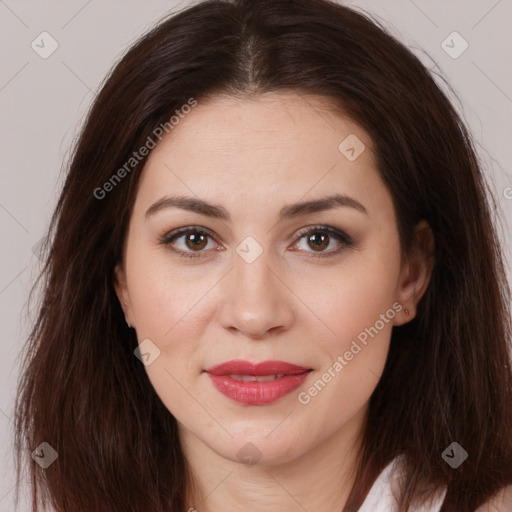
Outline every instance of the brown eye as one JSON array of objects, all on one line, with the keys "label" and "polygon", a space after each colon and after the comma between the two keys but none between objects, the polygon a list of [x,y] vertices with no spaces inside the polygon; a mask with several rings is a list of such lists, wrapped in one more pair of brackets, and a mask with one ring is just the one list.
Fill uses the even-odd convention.
[{"label": "brown eye", "polygon": [[[201,257],[207,250],[216,247],[212,236],[208,231],[190,228],[185,228],[168,234],[161,239],[161,243],[180,256],[191,258]],[[211,245],[207,244],[211,241]]]},{"label": "brown eye", "polygon": [[346,248],[353,246],[353,242],[350,236],[335,228],[328,226],[315,226],[303,230],[298,233],[298,239],[295,245],[300,250],[307,253],[314,257],[324,257],[335,255],[339,253]]},{"label": "brown eye", "polygon": [[207,244],[208,235],[204,233],[198,232],[191,232],[185,235],[185,243],[188,248],[192,250],[199,250],[203,249]]},{"label": "brown eye", "polygon": [[321,232],[317,232],[312,234],[307,237],[308,245],[316,251],[322,251],[329,246],[329,235]]}]

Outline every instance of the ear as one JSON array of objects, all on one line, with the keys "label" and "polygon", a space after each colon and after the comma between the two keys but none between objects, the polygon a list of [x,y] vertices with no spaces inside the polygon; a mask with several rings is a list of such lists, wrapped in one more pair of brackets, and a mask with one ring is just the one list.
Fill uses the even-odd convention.
[{"label": "ear", "polygon": [[434,264],[434,257],[435,241],[432,230],[427,222],[423,220],[415,227],[416,242],[407,257],[406,262],[401,271],[398,289],[397,302],[401,304],[403,308],[395,318],[394,325],[401,325],[407,323],[415,317],[417,310],[417,305],[424,294],[429,284]]},{"label": "ear", "polygon": [[131,327],[135,327],[134,322],[131,306],[131,303],[128,291],[126,280],[126,275],[125,270],[121,263],[117,263],[114,269],[114,285],[115,291],[124,313],[126,321]]}]

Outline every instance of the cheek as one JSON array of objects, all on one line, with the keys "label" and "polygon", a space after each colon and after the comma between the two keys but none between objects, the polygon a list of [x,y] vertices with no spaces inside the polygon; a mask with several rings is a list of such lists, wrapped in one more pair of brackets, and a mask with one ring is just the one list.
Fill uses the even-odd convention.
[{"label": "cheek", "polygon": [[[325,362],[323,369],[337,376],[343,374],[343,379],[338,379],[340,386],[344,380],[344,386],[359,385],[358,379],[369,379],[369,384],[376,384],[386,361],[394,319],[401,307],[395,300],[399,266],[391,251],[388,257],[363,258],[354,265],[341,266],[336,279],[330,281],[329,287],[323,287],[323,293],[310,294],[309,302],[316,314],[328,328],[328,336],[320,336],[319,345],[328,356],[329,360]],[[329,380],[329,374],[324,379]]]},{"label": "cheek", "polygon": [[194,429],[194,423],[200,417],[203,424],[208,422],[210,418],[205,418],[204,409],[201,405],[203,401],[200,394],[197,390],[189,391],[192,387],[192,380],[186,377],[191,375],[187,367],[187,360],[190,356],[181,356],[175,353],[169,358],[163,351],[161,356],[154,361],[151,365],[145,367],[148,378],[154,391],[171,414],[177,419],[186,425],[189,429]]},{"label": "cheek", "polygon": [[[386,362],[394,318],[397,312],[393,307],[393,282],[376,274],[373,279],[352,277],[339,282],[322,301],[315,312],[330,329],[327,335],[320,336],[315,340],[318,351],[323,354],[322,363],[309,387],[302,390],[298,398],[300,403],[315,410],[310,416],[312,430],[324,428],[328,424],[334,428],[343,424],[356,414],[369,399],[378,383]],[[333,409],[338,411],[336,417],[332,416]]]},{"label": "cheek", "polygon": [[[204,299],[208,290],[214,284],[209,277],[194,278],[188,273],[177,270],[178,265],[172,263],[170,257],[153,255],[141,252],[132,252],[132,259],[126,263],[131,265],[128,284],[130,291],[130,298],[137,327],[136,331],[139,344],[146,339],[150,339],[159,349],[159,356],[144,368],[154,390],[169,411],[185,423],[202,413],[201,407],[185,390],[192,389],[194,381],[199,374],[196,360],[203,324],[199,321],[208,302]],[[199,400],[199,393],[193,393]],[[186,415],[182,418],[184,410]]]},{"label": "cheek", "polygon": [[[338,308],[333,310],[330,318],[326,317],[330,327],[334,333],[321,339],[322,349],[328,357],[322,368],[323,372],[329,371],[331,376],[344,374],[345,385],[351,382],[359,386],[361,380],[366,376],[372,380],[381,373],[387,356],[394,317],[396,312],[388,301],[382,302],[360,301],[353,297],[349,304],[339,304]],[[330,381],[329,376],[325,376],[325,380]]]},{"label": "cheek", "polygon": [[360,282],[347,282],[340,292],[332,296],[329,302],[329,308],[325,314],[326,321],[338,338],[346,342],[359,337],[364,343],[364,335],[358,336],[366,331],[376,324],[379,331],[389,331],[396,311],[392,309],[395,288],[392,283],[386,281],[380,282],[376,279],[368,283]]},{"label": "cheek", "polygon": [[159,346],[165,350],[166,346],[172,344],[178,332],[183,336],[183,330],[190,329],[191,320],[204,306],[202,302],[211,287],[216,283],[212,272],[206,272],[198,266],[185,270],[173,260],[173,256],[165,254],[165,251],[132,251],[131,259],[127,261],[129,280],[130,299],[137,324],[137,332],[146,337],[154,337],[159,340]]},{"label": "cheek", "polygon": [[307,303],[316,314],[337,334],[355,335],[357,331],[374,324],[377,319],[391,307],[396,297],[398,273],[398,264],[391,262],[373,262],[367,258],[354,265],[341,266],[336,270],[329,273],[324,280],[318,280],[315,288],[306,285],[303,291],[299,293],[308,298]]}]

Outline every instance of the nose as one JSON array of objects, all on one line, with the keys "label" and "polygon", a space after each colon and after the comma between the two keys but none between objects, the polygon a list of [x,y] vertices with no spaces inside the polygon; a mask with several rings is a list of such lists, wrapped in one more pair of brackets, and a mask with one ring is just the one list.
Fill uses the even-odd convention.
[{"label": "nose", "polygon": [[263,339],[273,334],[290,329],[294,318],[293,303],[293,295],[284,283],[282,277],[270,267],[264,251],[256,261],[248,263],[237,255],[234,256],[234,268],[222,283],[222,298],[218,318],[222,326],[227,330],[255,339]]}]

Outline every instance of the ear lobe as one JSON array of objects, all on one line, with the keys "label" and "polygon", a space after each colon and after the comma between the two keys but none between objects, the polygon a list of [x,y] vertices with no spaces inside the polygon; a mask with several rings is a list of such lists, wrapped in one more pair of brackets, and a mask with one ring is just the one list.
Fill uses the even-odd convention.
[{"label": "ear lobe", "polygon": [[128,292],[126,281],[126,275],[124,269],[119,262],[114,268],[113,275],[114,273],[114,279],[113,279],[115,291],[124,313],[127,321],[132,325],[131,316],[131,305]]},{"label": "ear lobe", "polygon": [[397,318],[395,325],[401,325],[413,319],[416,314],[417,305],[424,294],[429,284],[434,265],[434,254],[435,246],[434,237],[431,229],[426,221],[420,221],[415,229],[416,235],[416,242],[408,257],[401,274],[397,300],[403,307],[409,311],[409,315],[405,315],[405,312]]}]

